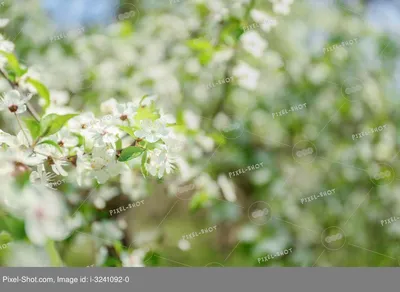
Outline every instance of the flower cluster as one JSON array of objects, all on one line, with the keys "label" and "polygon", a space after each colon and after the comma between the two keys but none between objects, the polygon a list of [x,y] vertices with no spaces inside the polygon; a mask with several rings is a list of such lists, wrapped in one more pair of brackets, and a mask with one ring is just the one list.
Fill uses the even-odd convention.
[{"label": "flower cluster", "polygon": [[[16,135],[0,129],[0,157],[2,161],[0,168],[0,178],[5,184],[1,193],[0,202],[7,210],[17,218],[23,219],[25,223],[25,233],[32,243],[44,246],[49,240],[62,241],[83,224],[80,213],[76,216],[69,216],[66,201],[54,186],[59,186],[62,182],[75,180],[80,187],[92,187],[95,181],[100,186],[136,165],[130,162],[139,161],[140,168],[144,176],[152,175],[160,179],[174,170],[180,142],[174,132],[175,118],[157,109],[155,104],[156,96],[145,96],[140,99],[120,104],[113,98],[104,102],[100,108],[109,115],[98,119],[92,112],[77,113],[70,108],[61,108],[70,98],[62,92],[48,90],[44,84],[37,79],[41,77],[19,63],[13,52],[13,43],[1,39],[0,44],[1,57],[0,74],[10,87],[1,98],[0,109],[10,121],[10,129],[16,129]],[[41,113],[36,112],[37,105],[42,105]],[[94,201],[100,207],[105,205],[98,200]],[[64,178],[56,183],[54,179],[59,176]]]}]

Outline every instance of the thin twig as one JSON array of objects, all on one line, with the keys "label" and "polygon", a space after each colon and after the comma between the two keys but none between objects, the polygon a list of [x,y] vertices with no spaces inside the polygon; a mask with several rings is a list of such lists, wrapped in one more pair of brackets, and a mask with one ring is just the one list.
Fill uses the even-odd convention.
[{"label": "thin twig", "polygon": [[29,146],[31,147],[31,145],[29,141],[28,137],[25,131],[24,130],[24,129],[21,124],[20,120],[17,114],[15,112],[14,114],[17,120],[18,124],[21,129],[21,130],[23,133],[26,139]]},{"label": "thin twig", "polygon": [[25,105],[27,105],[27,109],[28,111],[37,122],[41,121],[40,120],[39,116],[31,104],[29,102]]}]

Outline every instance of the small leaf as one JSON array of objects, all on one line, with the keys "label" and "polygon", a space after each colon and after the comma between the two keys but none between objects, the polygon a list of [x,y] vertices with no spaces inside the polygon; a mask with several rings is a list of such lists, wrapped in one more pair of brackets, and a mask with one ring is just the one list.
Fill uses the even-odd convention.
[{"label": "small leaf", "polygon": [[41,124],[41,129],[40,136],[44,137],[47,136],[57,133],[70,119],[78,115],[76,114],[59,115],[55,114],[49,114],[42,119]]},{"label": "small leaf", "polygon": [[0,51],[0,54],[4,55],[7,59],[9,68],[10,69],[14,72],[15,75],[19,77],[23,75],[26,71],[21,68],[17,58],[16,57],[16,56],[11,53],[6,52],[4,51]]},{"label": "small leaf", "polygon": [[130,127],[126,126],[119,126],[120,129],[131,136],[132,137],[136,138],[136,136],[134,134],[134,129]]},{"label": "small leaf", "polygon": [[63,152],[61,148],[55,141],[50,140],[46,140],[41,142],[37,145],[45,144],[53,146],[62,153]]},{"label": "small leaf", "polygon": [[50,105],[50,94],[46,86],[44,85],[40,82],[36,80],[29,78],[28,77],[27,82],[28,82],[34,86],[40,96],[44,98],[45,101],[44,110],[48,108]]},{"label": "small leaf", "polygon": [[146,108],[141,107],[143,108],[139,108],[135,117],[135,120],[138,121],[148,119],[153,120],[153,121],[160,117],[159,116],[159,115],[153,111],[153,109],[149,107],[144,107]]},{"label": "small leaf", "polygon": [[141,105],[144,100],[150,95],[147,94],[145,95],[141,98],[141,99],[139,103]]},{"label": "small leaf", "polygon": [[27,118],[28,119],[24,119],[24,121],[33,139],[35,139],[39,136],[40,132],[40,123],[33,119]]},{"label": "small leaf", "polygon": [[116,241],[115,243],[114,241],[114,248],[118,255],[119,257],[120,255],[123,251],[123,247],[121,242],[120,241]]},{"label": "small leaf", "polygon": [[116,143],[116,149],[118,150],[122,149],[122,140],[119,138]]},{"label": "small leaf", "polygon": [[124,162],[140,156],[145,150],[146,149],[139,147],[131,146],[123,150],[119,158],[117,159],[121,162]]},{"label": "small leaf", "polygon": [[85,144],[85,140],[84,136],[83,136],[80,134],[76,133],[72,133],[72,135],[78,138],[78,146],[81,146]]}]

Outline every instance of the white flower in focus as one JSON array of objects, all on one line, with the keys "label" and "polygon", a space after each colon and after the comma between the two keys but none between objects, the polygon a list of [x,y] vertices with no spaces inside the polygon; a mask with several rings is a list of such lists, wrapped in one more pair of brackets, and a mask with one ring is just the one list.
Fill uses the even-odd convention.
[{"label": "white flower in focus", "polygon": [[91,128],[89,128],[85,136],[87,138],[93,141],[95,147],[102,147],[107,145],[108,144],[114,146],[115,146],[115,144],[118,140],[122,132],[116,127],[99,121],[99,122],[95,123]]},{"label": "white flower in focus", "polygon": [[149,142],[152,143],[157,142],[158,140],[163,138],[167,136],[169,132],[167,128],[166,127],[164,122],[160,120],[153,121],[149,119],[145,120],[140,121],[140,123],[141,129],[138,130],[134,132],[135,135],[140,138],[144,139]]},{"label": "white flower in focus", "polygon": [[129,254],[125,252],[121,253],[121,259],[123,268],[124,267],[144,267],[144,263],[143,261],[146,254],[146,252],[145,251],[141,249],[138,249]]},{"label": "white flower in focus", "polygon": [[31,242],[38,245],[44,245],[48,239],[60,241],[66,238],[70,232],[66,223],[67,213],[64,203],[55,191],[40,185],[33,185],[28,188],[24,189],[23,196],[24,200],[23,201],[25,209],[25,231]]},{"label": "white flower in focus", "polygon": [[79,142],[79,139],[69,131],[65,128],[62,128],[61,130],[54,135],[53,135],[52,139],[62,148],[64,147],[67,148],[71,148],[77,146]]},{"label": "white flower in focus", "polygon": [[245,50],[252,54],[254,56],[260,58],[263,54],[268,45],[267,41],[262,38],[256,31],[248,31],[241,36],[241,41],[243,46]]},{"label": "white flower in focus", "polygon": [[68,166],[69,164],[68,162],[60,151],[55,147],[51,145],[42,144],[37,146],[34,149],[38,151],[38,154],[39,158],[40,156],[47,160],[53,171],[58,175],[64,176],[68,176],[68,173],[64,170],[63,166]]},{"label": "white flower in focus", "polygon": [[146,168],[149,172],[151,175],[156,176],[161,179],[166,171],[167,174],[173,173],[172,172],[175,168],[174,164],[176,159],[172,154],[167,151],[166,147],[162,147],[164,148],[157,148],[152,151],[151,152],[150,150],[148,155],[149,159],[150,160],[148,164],[146,164]]},{"label": "white flower in focus", "polygon": [[26,103],[30,100],[32,96],[31,95],[25,96],[21,96],[20,92],[16,90],[12,90],[8,92],[7,92],[3,98],[1,98],[0,105],[0,111],[8,109],[11,113],[20,114],[26,111]]},{"label": "white flower in focus", "polygon": [[238,81],[239,85],[244,88],[250,90],[254,90],[257,88],[258,82],[260,75],[259,71],[253,68],[246,63],[242,62],[240,62],[233,70],[233,74]]},{"label": "white flower in focus", "polygon": [[69,120],[68,125],[70,130],[76,133],[80,133],[81,134],[87,132],[89,127],[91,127],[95,121],[96,120],[94,114],[90,112],[89,112],[82,114],[73,118]]},{"label": "white flower in focus", "polygon": [[121,173],[123,165],[116,160],[116,151],[113,149],[108,149],[104,147],[94,147],[92,153],[93,154],[78,155],[78,171],[89,171],[90,176],[96,178],[99,184],[103,184],[109,179]]},{"label": "white flower in focus", "polygon": [[113,115],[117,122],[117,124],[124,125],[129,124],[133,124],[134,122],[134,118],[137,112],[137,108],[133,103],[129,102],[130,103],[121,104],[117,104],[116,107],[113,112]]},{"label": "white flower in focus", "polygon": [[56,176],[54,173],[46,172],[45,168],[43,164],[37,166],[37,170],[32,172],[30,175],[30,182],[32,182],[34,184],[40,184],[44,186],[52,188],[51,184],[50,184]]},{"label": "white flower in focus", "polygon": [[17,174],[26,171],[28,166],[36,166],[43,163],[45,159],[41,156],[35,154],[30,150],[28,150],[20,148],[9,148],[4,153],[4,158],[2,162],[3,163],[5,163],[5,160],[14,164],[15,166],[15,170],[14,174]]}]

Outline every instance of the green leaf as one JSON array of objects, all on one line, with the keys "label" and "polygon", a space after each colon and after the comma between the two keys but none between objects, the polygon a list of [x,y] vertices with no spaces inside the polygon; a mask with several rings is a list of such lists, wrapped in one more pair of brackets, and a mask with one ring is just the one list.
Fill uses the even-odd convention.
[{"label": "green leaf", "polygon": [[123,251],[123,247],[121,242],[120,241],[116,241],[115,243],[114,241],[114,248],[118,255],[120,256],[120,255]]},{"label": "green leaf", "polygon": [[140,106],[145,99],[146,98],[150,95],[147,94],[145,95],[141,98],[141,99],[139,103]]},{"label": "green leaf", "polygon": [[27,118],[23,120],[24,121],[33,139],[35,139],[39,136],[40,132],[40,123],[33,119]]},{"label": "green leaf", "polygon": [[146,178],[148,176],[148,172],[146,168],[147,157],[147,153],[149,152],[145,151],[142,157],[141,164],[141,171],[144,177]]},{"label": "green leaf", "polygon": [[54,241],[50,240],[48,240],[45,247],[47,253],[48,253],[52,267],[62,267],[63,265],[62,259],[61,258],[55,246],[55,245]]},{"label": "green leaf", "polygon": [[53,146],[62,153],[63,152],[61,148],[55,141],[50,140],[46,140],[41,142],[37,145],[45,144]]},{"label": "green leaf", "polygon": [[134,129],[130,127],[126,126],[119,126],[120,129],[131,136],[132,137],[136,138],[136,136],[134,134]]},{"label": "green leaf", "polygon": [[59,115],[55,114],[49,114],[42,119],[41,124],[41,129],[40,136],[44,137],[47,136],[57,133],[70,119],[78,115],[76,114]]},{"label": "green leaf", "polygon": [[40,96],[44,98],[45,101],[44,110],[48,108],[50,105],[50,94],[46,86],[44,85],[40,82],[36,80],[29,78],[28,77],[27,82],[28,82],[34,86]]},{"label": "green leaf", "polygon": [[123,150],[119,158],[117,159],[121,162],[124,162],[140,156],[145,150],[146,149],[139,147],[131,146]]},{"label": "green leaf", "polygon": [[20,68],[20,65],[16,56],[11,53],[6,52],[4,51],[0,51],[0,55],[1,54],[7,58],[9,68],[13,71],[16,76],[19,77],[26,73],[26,70]]},{"label": "green leaf", "polygon": [[116,143],[116,149],[118,150],[122,149],[122,140],[119,138]]},{"label": "green leaf", "polygon": [[84,136],[81,135],[77,133],[72,133],[72,135],[78,138],[78,146],[81,146],[85,144],[85,140]]},{"label": "green leaf", "polygon": [[159,116],[159,115],[153,111],[153,109],[149,107],[144,107],[139,108],[135,117],[135,120],[138,121],[148,119],[153,120],[153,121],[160,117]]}]

